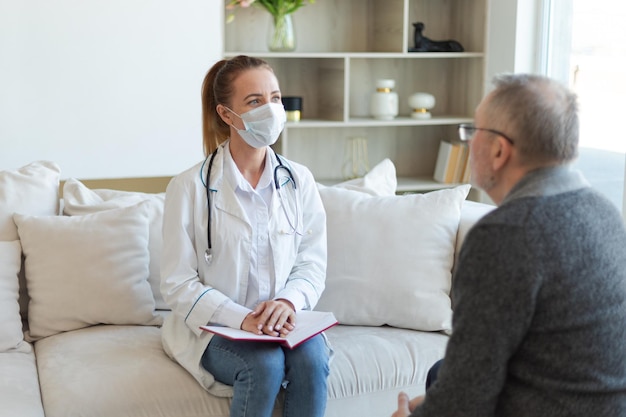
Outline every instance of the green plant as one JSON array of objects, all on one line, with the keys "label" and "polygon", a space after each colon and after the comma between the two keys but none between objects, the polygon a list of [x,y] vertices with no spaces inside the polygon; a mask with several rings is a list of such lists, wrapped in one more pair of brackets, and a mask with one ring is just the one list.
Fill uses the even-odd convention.
[{"label": "green plant", "polygon": [[315,3],[315,0],[229,0],[226,5],[226,8],[229,12],[227,16],[227,23],[232,22],[235,17],[235,12],[237,8],[246,8],[254,5],[263,8],[275,17],[284,16],[292,13],[296,11],[307,3],[311,4]]}]

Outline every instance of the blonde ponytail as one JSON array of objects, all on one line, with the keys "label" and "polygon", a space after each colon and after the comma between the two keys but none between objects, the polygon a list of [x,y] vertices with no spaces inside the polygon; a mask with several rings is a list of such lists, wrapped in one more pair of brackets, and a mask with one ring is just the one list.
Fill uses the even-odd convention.
[{"label": "blonde ponytail", "polygon": [[227,140],[230,134],[230,126],[223,121],[217,112],[217,105],[222,104],[230,107],[233,90],[232,84],[236,77],[242,72],[246,70],[260,67],[264,67],[272,71],[272,69],[266,61],[256,58],[241,55],[227,60],[221,60],[214,64],[207,73],[203,81],[201,94],[202,98],[202,114],[203,148],[206,157],[212,153],[222,143]]}]

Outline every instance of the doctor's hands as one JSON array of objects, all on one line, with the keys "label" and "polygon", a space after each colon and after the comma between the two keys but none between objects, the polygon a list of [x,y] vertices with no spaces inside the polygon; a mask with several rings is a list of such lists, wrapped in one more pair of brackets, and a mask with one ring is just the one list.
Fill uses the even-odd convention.
[{"label": "doctor's hands", "polygon": [[294,329],[296,315],[293,306],[289,301],[282,299],[270,300],[262,302],[252,312],[247,315],[241,325],[241,329],[257,334],[264,334],[272,336],[279,336],[286,337],[289,332]]}]

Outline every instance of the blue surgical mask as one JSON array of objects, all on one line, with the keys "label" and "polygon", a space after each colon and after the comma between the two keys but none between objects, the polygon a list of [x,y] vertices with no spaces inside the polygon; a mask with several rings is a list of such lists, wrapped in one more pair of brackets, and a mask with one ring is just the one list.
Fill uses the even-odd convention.
[{"label": "blue surgical mask", "polygon": [[255,148],[260,148],[274,144],[277,140],[285,125],[286,121],[286,114],[283,105],[279,103],[268,103],[261,106],[240,115],[239,115],[227,107],[224,107],[237,116],[241,118],[244,124],[245,130],[238,129],[234,126],[238,133],[247,144]]}]

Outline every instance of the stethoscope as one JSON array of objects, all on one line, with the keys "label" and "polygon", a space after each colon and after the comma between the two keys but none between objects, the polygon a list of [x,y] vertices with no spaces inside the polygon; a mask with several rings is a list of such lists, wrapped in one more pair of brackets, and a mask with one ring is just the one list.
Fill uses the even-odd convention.
[{"label": "stethoscope", "polygon": [[[286,204],[283,200],[281,192],[281,188],[289,182],[291,182],[294,192],[296,189],[296,181],[291,171],[282,161],[278,154],[274,151],[275,156],[278,164],[274,169],[273,176],[273,181],[285,216],[291,229],[291,234],[302,234],[297,231],[299,220],[299,211],[297,198],[294,194],[295,217],[292,222],[287,212]],[[206,176],[206,183],[204,184],[206,188],[208,213],[207,228],[207,238],[208,246],[205,252],[205,260],[210,266],[213,256],[212,249],[211,226],[211,201],[210,178],[213,162],[219,149],[219,146],[210,156]],[[286,180],[283,184],[280,183],[278,173],[282,169],[287,173]],[[201,173],[206,160],[206,158],[200,170]]]}]

